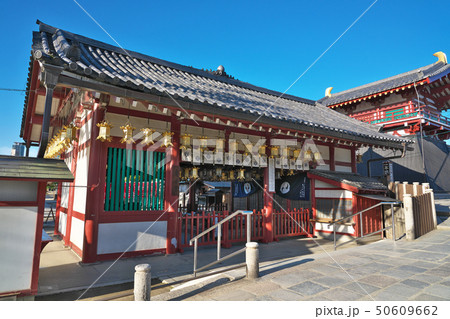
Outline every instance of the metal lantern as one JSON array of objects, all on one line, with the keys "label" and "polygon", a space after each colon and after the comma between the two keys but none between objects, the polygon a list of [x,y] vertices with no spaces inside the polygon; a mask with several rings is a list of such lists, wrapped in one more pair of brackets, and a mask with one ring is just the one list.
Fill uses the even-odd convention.
[{"label": "metal lantern", "polygon": [[144,128],[140,130],[144,136],[140,144],[145,145],[153,145],[154,143],[153,138],[153,134],[155,131],[155,130],[148,128]]},{"label": "metal lantern", "polygon": [[228,179],[226,172],[222,172],[221,179],[221,181],[227,181]]},{"label": "metal lantern", "polygon": [[218,167],[220,166],[216,167],[215,172],[217,178],[220,179],[222,175],[222,167]]},{"label": "metal lantern", "polygon": [[238,175],[237,179],[241,180],[245,180],[245,169],[239,169]]},{"label": "metal lantern", "polygon": [[232,153],[236,153],[238,150],[238,141],[236,140],[230,140],[229,145],[229,151]]},{"label": "metal lantern", "polygon": [[180,137],[181,147],[179,148],[184,149],[190,148],[192,135],[190,134],[184,134]]},{"label": "metal lantern", "polygon": [[112,138],[110,134],[110,130],[113,126],[110,124],[105,120],[105,121],[96,124],[99,129],[99,134],[97,138],[97,140],[101,140],[99,141],[104,142],[106,141],[111,142],[112,140]]},{"label": "metal lantern", "polygon": [[294,159],[298,159],[301,152],[301,151],[300,149],[296,149],[293,151],[293,155]]},{"label": "metal lantern", "polygon": [[235,177],[235,172],[234,170],[230,170],[229,173],[229,180],[233,180],[237,179]]},{"label": "metal lantern", "polygon": [[319,151],[315,151],[317,152],[314,152],[314,160],[318,161],[319,160],[321,159],[321,155]]},{"label": "metal lantern", "polygon": [[208,144],[208,137],[204,136],[202,136],[199,138],[200,148],[203,149],[207,148]]},{"label": "metal lantern", "polygon": [[253,145],[252,143],[248,143],[244,145],[245,147],[245,153],[248,154],[250,154],[247,152],[253,153]]},{"label": "metal lantern", "polygon": [[265,155],[266,153],[266,148],[267,146],[266,145],[262,145],[260,146],[258,151],[260,155]]},{"label": "metal lantern", "polygon": [[70,125],[66,127],[66,143],[69,144],[73,142],[78,140],[76,137],[76,133],[79,128],[75,126],[71,123]]},{"label": "metal lantern", "polygon": [[279,146],[272,146],[271,149],[271,156],[272,158],[275,157],[279,156],[280,152],[279,154]]},{"label": "metal lantern", "polygon": [[194,179],[198,179],[199,177],[198,173],[198,169],[197,167],[193,167],[191,170],[192,174],[192,178]]},{"label": "metal lantern", "polygon": [[282,148],[282,157],[287,158],[289,157],[290,153],[290,149],[289,147],[286,147]]},{"label": "metal lantern", "polygon": [[133,138],[133,132],[135,129],[135,127],[134,127],[129,124],[122,126],[120,128],[123,132],[123,137],[120,141],[121,143],[125,143],[130,144],[135,143],[134,139]]},{"label": "metal lantern", "polygon": [[309,161],[311,161],[313,158],[313,154],[311,150],[307,150],[304,155],[304,160]]},{"label": "metal lantern", "polygon": [[223,139],[216,139],[216,149],[219,150],[223,150],[225,145],[225,140]]},{"label": "metal lantern", "polygon": [[162,142],[162,146],[165,147],[173,146],[172,141],[172,135],[175,133],[171,132],[164,132],[163,135]]}]

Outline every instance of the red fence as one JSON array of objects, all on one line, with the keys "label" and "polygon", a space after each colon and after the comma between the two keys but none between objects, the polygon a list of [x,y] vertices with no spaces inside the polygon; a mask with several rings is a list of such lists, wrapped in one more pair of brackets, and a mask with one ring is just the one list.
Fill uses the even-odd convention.
[{"label": "red fence", "polygon": [[[287,212],[274,212],[273,219],[274,236],[278,238],[292,236],[308,235],[311,231],[309,219],[309,209],[295,210]],[[180,230],[181,247],[189,247],[189,240],[225,218],[230,214],[226,211],[222,212],[203,212],[198,213],[186,214],[181,214]],[[239,214],[223,224],[222,229],[222,242],[224,246],[228,246],[234,243],[241,242],[245,242],[247,238],[246,226],[247,220],[246,216]],[[252,242],[264,239],[264,210],[259,211],[254,211],[251,217],[251,228],[252,232],[251,237]],[[201,237],[198,241],[198,246],[213,245],[217,244],[217,230],[214,230]]]},{"label": "red fence", "polygon": [[299,210],[295,209],[292,211],[277,211],[273,213],[273,218],[274,236],[277,238],[283,237],[296,236],[307,235],[311,233],[310,220],[310,213],[309,209],[301,209]]}]

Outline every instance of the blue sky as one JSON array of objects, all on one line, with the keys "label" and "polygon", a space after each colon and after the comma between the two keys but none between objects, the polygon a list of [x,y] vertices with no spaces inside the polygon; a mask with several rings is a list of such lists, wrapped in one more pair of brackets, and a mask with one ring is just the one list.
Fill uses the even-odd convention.
[{"label": "blue sky", "polygon": [[[283,92],[364,12],[375,0],[268,1],[97,1],[77,0],[122,47],[174,62],[199,68],[216,69],[219,64],[224,65],[226,72],[240,80]],[[436,59],[432,54],[437,51],[444,51],[450,57],[450,1],[435,2],[422,0],[378,0],[364,16],[294,85],[287,93],[311,99],[323,98],[325,88],[334,86],[333,92],[337,92],[433,63]],[[45,1],[3,1],[0,16],[0,23],[2,30],[0,57],[0,88],[25,89],[27,78],[32,36],[32,31],[37,31],[36,18],[53,26],[109,43],[115,43],[73,0]],[[0,91],[2,114],[0,121],[2,132],[0,139],[0,154],[9,154],[12,143],[18,141],[24,100],[24,92]]]}]

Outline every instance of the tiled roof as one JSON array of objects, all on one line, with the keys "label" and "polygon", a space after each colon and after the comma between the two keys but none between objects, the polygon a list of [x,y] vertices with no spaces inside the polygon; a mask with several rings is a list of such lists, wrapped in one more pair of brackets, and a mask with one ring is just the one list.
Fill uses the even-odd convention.
[{"label": "tiled roof", "polygon": [[0,155],[0,178],[17,179],[56,181],[73,181],[74,177],[68,168],[65,162],[61,160],[25,157],[17,157]]},{"label": "tiled roof", "polygon": [[438,75],[442,74],[442,76],[450,73],[450,64],[446,64],[442,62],[439,62],[394,76],[344,91],[330,95],[332,97],[325,97],[319,100],[318,102],[324,105],[329,106],[356,99],[400,87],[419,82],[428,78],[432,78]]},{"label": "tiled roof", "polygon": [[314,169],[316,170],[310,170],[309,173],[310,174],[324,178],[328,180],[337,182],[354,187],[360,190],[373,191],[388,191],[387,187],[383,184],[375,179],[368,177],[362,176],[356,173],[342,172],[330,171],[320,170]]},{"label": "tiled roof", "polygon": [[202,70],[173,63],[130,51],[52,27],[38,21],[41,31],[33,33],[33,54],[44,62],[64,66],[67,71],[116,86],[159,95],[169,94],[174,98],[210,106],[213,113],[215,109],[224,109],[252,114],[256,117],[260,115],[264,118],[280,120],[280,128],[284,122],[295,123],[299,130],[303,128],[328,136],[334,136],[367,143],[381,143],[399,146],[404,140],[387,134],[379,133],[377,128],[334,111],[314,101],[258,87],[251,84]]}]

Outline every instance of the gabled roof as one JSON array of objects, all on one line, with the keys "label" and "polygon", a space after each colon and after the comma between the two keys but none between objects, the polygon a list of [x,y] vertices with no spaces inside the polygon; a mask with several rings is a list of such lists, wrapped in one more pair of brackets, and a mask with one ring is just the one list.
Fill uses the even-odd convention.
[{"label": "gabled roof", "polygon": [[314,169],[308,172],[308,177],[315,179],[321,180],[325,182],[339,187],[356,193],[363,192],[384,192],[389,189],[383,184],[375,179],[368,177],[362,176],[356,173],[344,172],[330,171]]},{"label": "gabled roof", "polygon": [[4,156],[0,154],[0,179],[34,180],[41,181],[73,181],[74,177],[63,160],[49,159],[25,157]]},{"label": "gabled roof", "polygon": [[333,111],[314,101],[262,88],[222,75],[218,72],[214,73],[173,63],[130,51],[52,27],[39,21],[40,31],[33,33],[33,54],[44,63],[64,66],[67,74],[81,75],[85,79],[93,80],[132,90],[165,96],[169,95],[176,99],[209,106],[211,112],[219,112],[225,110],[248,114],[256,118],[260,115],[263,124],[266,119],[278,120],[279,126],[295,124],[296,129],[323,135],[357,141],[363,143],[383,145],[400,148],[405,140],[400,138],[378,132],[377,128]]},{"label": "gabled roof", "polygon": [[429,82],[446,75],[450,72],[450,65],[440,61],[435,63],[407,72],[357,87],[337,93],[331,95],[331,97],[324,97],[317,102],[324,104],[322,105],[330,106],[372,95],[373,94],[387,91],[416,83],[423,81]]}]

